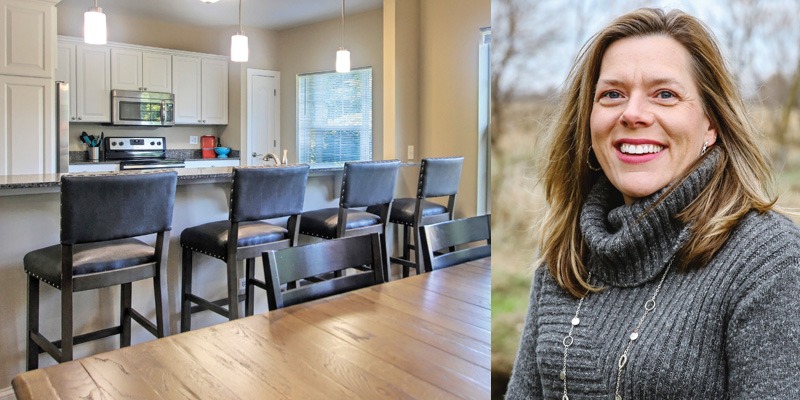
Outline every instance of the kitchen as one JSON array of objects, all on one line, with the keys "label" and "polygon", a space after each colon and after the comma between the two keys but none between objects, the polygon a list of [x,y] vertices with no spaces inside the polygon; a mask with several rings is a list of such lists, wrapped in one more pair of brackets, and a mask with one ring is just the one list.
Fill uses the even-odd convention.
[{"label": "kitchen", "polygon": [[[373,158],[408,160],[407,147],[415,146],[414,158],[462,154],[466,156],[456,214],[474,215],[478,206],[477,84],[479,29],[490,25],[490,2],[486,0],[465,2],[460,0],[414,1],[385,0],[380,7],[347,15],[346,45],[351,52],[353,66],[372,66],[374,75]],[[249,155],[246,138],[247,68],[280,72],[280,142],[292,163],[296,154],[296,103],[295,82],[298,74],[333,69],[335,50],[341,45],[341,21],[336,13],[327,19],[284,29],[250,27],[246,0],[244,26],[249,39],[250,59],[246,64],[228,62],[228,124],[212,125],[179,125],[161,128],[136,128],[77,123],[70,126],[70,151],[85,151],[87,146],[78,140],[82,130],[94,135],[166,137],[169,149],[200,149],[199,144],[192,144],[191,136],[219,136],[223,145]],[[31,193],[0,197],[0,239],[4,243],[0,251],[0,317],[5,322],[0,329],[0,379],[6,389],[12,377],[24,369],[25,289],[21,261],[25,252],[57,241],[59,214],[56,193]],[[115,11],[111,1],[99,1],[107,16],[110,42],[228,57],[231,34],[236,33],[237,11],[233,1],[222,0],[217,5],[229,3],[231,12],[218,15],[219,26],[201,26],[155,17],[144,12]],[[172,241],[183,228],[227,215],[225,185],[217,183],[180,186],[177,196]],[[83,14],[94,2],[78,0],[24,2],[3,0],[0,4],[34,3],[52,8],[51,23],[43,27],[56,49],[56,35],[81,38]],[[77,314],[76,327],[102,325],[113,315],[113,294],[108,290],[98,295],[88,294],[75,300],[85,309],[101,309],[103,318]],[[335,202],[333,174],[310,179],[306,208],[320,207]],[[401,177],[402,192],[408,193],[416,185],[416,168],[405,168]],[[169,282],[179,281],[180,252],[170,250]],[[197,0],[183,0],[177,3],[185,14],[210,6]],[[42,305],[45,310],[57,310],[58,300],[54,290]],[[56,327],[58,314],[45,312],[42,319]],[[109,340],[87,351],[115,348],[115,341]],[[170,310],[177,311],[177,293],[170,291]],[[4,130],[4,149],[12,148]],[[150,338],[134,334],[134,343]],[[136,296],[147,308],[147,295]],[[147,287],[135,287],[135,293],[146,292]],[[337,13],[340,2],[332,1]],[[45,138],[31,138],[32,144]]]}]

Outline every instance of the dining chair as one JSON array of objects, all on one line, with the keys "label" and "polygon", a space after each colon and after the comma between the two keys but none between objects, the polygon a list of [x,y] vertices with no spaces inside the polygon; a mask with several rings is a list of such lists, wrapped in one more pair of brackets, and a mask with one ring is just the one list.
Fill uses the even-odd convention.
[{"label": "dining chair", "polygon": [[[382,161],[348,162],[344,165],[339,206],[303,212],[299,217],[299,233],[325,239],[331,239],[372,234],[376,233],[380,234],[384,274],[388,277],[389,260],[386,241],[386,228],[389,220],[400,163],[398,159]],[[371,205],[373,212],[365,211]],[[291,223],[297,217],[291,217]]]},{"label": "dining chair", "polygon": [[426,271],[430,271],[455,265],[491,256],[491,214],[437,223],[420,227],[421,245]]},{"label": "dining chair", "polygon": [[[338,294],[384,282],[382,263],[381,239],[379,232],[366,235],[342,238],[279,250],[266,251],[263,255],[264,271],[269,311],[304,302]],[[357,267],[369,267],[361,271],[323,280],[308,279]],[[282,289],[282,285],[298,281],[303,282],[292,288]]]},{"label": "dining chair", "polygon": [[[24,270],[27,274],[27,326],[26,365],[28,370],[38,368],[38,354],[46,352],[60,363],[72,360],[75,345],[119,334],[121,347],[129,346],[131,341],[131,320],[136,321],[150,333],[159,338],[169,335],[169,313],[167,309],[166,267],[177,179],[177,173],[172,171],[152,173],[123,173],[104,175],[64,175],[61,179],[61,201],[60,244],[28,252],[23,259]],[[121,286],[119,325],[78,335],[73,332],[73,293],[117,285]],[[61,291],[61,339],[56,341],[48,340],[39,330],[39,306],[40,280]],[[132,307],[132,282],[152,278],[155,302],[155,325]],[[140,237],[155,234],[155,245],[146,244]]]},{"label": "dining chair", "polygon": [[[417,274],[422,272],[423,261],[422,253],[418,248],[420,242],[419,227],[425,225],[453,219],[456,197],[458,191],[464,157],[443,157],[439,158],[426,158],[421,160],[416,198],[398,198],[393,201],[390,217],[390,222],[403,226],[402,251],[402,257],[390,257],[390,262],[403,265],[403,277],[408,277],[410,268],[414,268]],[[428,199],[447,197],[447,205],[443,205]],[[414,243],[411,243],[411,231],[414,235]],[[414,253],[414,260],[410,254],[412,249]]]},{"label": "dining chair", "polygon": [[[302,212],[309,169],[307,164],[291,166],[245,167],[234,168],[230,199],[229,218],[225,220],[207,223],[185,229],[181,234],[180,242],[182,250],[181,333],[191,329],[191,314],[205,310],[210,310],[231,320],[239,318],[239,277],[237,265],[245,259],[246,286],[245,291],[245,315],[252,315],[254,310],[254,286],[256,281],[254,277],[255,259],[265,251],[290,247],[297,243],[299,214]],[[195,252],[207,255],[225,262],[227,270],[227,297],[214,301],[208,301],[192,291],[193,256]],[[270,219],[284,218],[291,216],[286,227],[263,221]]]}]

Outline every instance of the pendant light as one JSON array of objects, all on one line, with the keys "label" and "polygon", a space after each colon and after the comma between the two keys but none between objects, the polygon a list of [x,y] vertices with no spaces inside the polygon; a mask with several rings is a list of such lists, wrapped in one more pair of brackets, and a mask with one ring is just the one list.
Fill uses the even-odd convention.
[{"label": "pendant light", "polygon": [[345,18],[344,14],[345,6],[345,0],[342,0],[342,39],[341,46],[336,54],[336,72],[343,73],[350,72],[350,53],[344,46],[344,40]]},{"label": "pendant light", "polygon": [[102,45],[107,43],[106,15],[102,12],[102,8],[98,7],[97,0],[95,0],[95,6],[88,9],[90,10],[84,13],[84,42],[88,44],[95,44]]},{"label": "pendant light", "polygon": [[248,37],[244,33],[242,26],[242,0],[239,0],[239,32],[231,37],[231,61],[238,62],[247,62],[249,58]]},{"label": "pendant light", "polygon": [[208,4],[215,3],[219,1],[220,0],[201,0],[201,2]]}]

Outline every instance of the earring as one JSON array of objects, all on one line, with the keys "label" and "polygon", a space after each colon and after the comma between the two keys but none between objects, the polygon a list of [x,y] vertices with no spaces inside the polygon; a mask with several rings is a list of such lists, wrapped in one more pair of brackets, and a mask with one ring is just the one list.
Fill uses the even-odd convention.
[{"label": "earring", "polygon": [[602,167],[595,167],[591,165],[591,158],[592,150],[592,146],[590,145],[588,149],[587,158],[587,164],[590,170],[598,172],[602,170]]},{"label": "earring", "polygon": [[708,147],[708,141],[705,141],[701,151],[701,157],[707,151]]}]

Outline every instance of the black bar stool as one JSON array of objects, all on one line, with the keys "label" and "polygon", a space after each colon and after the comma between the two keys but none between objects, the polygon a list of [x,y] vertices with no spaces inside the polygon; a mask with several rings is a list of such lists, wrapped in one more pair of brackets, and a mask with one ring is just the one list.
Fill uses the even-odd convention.
[{"label": "black bar stool", "polygon": [[[419,227],[429,224],[445,221],[453,219],[456,196],[458,191],[464,157],[445,157],[441,158],[424,158],[421,162],[417,193],[416,198],[398,198],[393,202],[390,222],[403,225],[402,257],[391,257],[390,261],[403,266],[403,277],[409,277],[409,268],[415,268],[417,275],[423,271],[422,253],[419,249],[420,238]],[[448,197],[447,207],[426,199],[437,197]],[[415,259],[411,260],[410,250],[415,251]],[[410,241],[411,232],[414,232],[414,245]]]},{"label": "black bar stool", "polygon": [[[302,212],[299,227],[300,233],[325,239],[331,239],[372,234],[376,233],[380,234],[384,276],[388,277],[389,262],[386,244],[386,228],[389,218],[400,164],[399,160],[347,162],[344,166],[339,207]],[[372,212],[368,212],[364,209],[371,206]],[[288,221],[293,221],[293,217]]]},{"label": "black bar stool", "polygon": [[[238,272],[237,263],[245,259],[247,281],[245,313],[252,316],[254,306],[253,289],[255,258],[260,257],[262,252],[294,246],[297,239],[297,214],[302,212],[309,169],[308,165],[235,168],[231,190],[229,219],[204,224],[188,228],[181,233],[182,258],[181,333],[191,329],[191,314],[203,310],[211,310],[232,320],[239,318]],[[209,301],[192,293],[192,256],[195,251],[227,262],[227,297],[216,301]],[[286,228],[261,221],[262,220],[293,216]],[[227,311],[223,306],[228,305]]]},{"label": "black bar stool", "polygon": [[[73,360],[73,345],[119,334],[121,347],[129,346],[131,339],[131,319],[135,320],[156,337],[163,337],[169,334],[169,314],[167,310],[166,264],[177,178],[177,172],[166,172],[84,176],[78,175],[61,177],[61,243],[25,254],[23,261],[25,271],[28,275],[27,358],[27,370],[38,368],[38,354],[47,351],[58,363]],[[76,336],[73,333],[73,293],[121,284],[120,325]],[[39,332],[39,286],[40,280],[61,291],[61,340],[52,342]],[[131,307],[131,282],[152,278],[154,287],[156,319],[155,325]],[[151,246],[134,237],[156,234],[155,246]]]},{"label": "black bar stool", "polygon": [[[484,215],[455,220],[441,222],[420,227],[420,251],[423,255],[426,271],[430,271],[448,267],[491,256],[491,214]],[[447,248],[450,251],[442,251]]]}]

